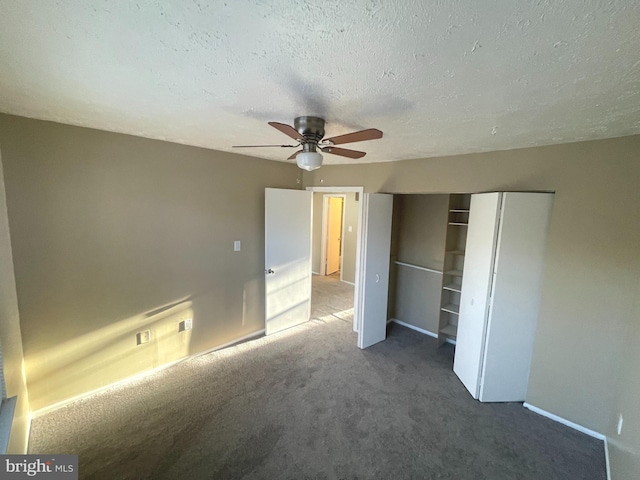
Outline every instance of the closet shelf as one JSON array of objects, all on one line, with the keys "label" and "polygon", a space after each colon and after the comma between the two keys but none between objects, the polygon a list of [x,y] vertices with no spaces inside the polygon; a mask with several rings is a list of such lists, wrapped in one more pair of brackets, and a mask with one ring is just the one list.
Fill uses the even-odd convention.
[{"label": "closet shelf", "polygon": [[449,285],[444,285],[442,289],[460,293],[461,293],[461,285],[457,284],[447,284]]},{"label": "closet shelf", "polygon": [[457,270],[453,269],[455,270],[449,270],[444,272],[445,275],[462,277],[463,273],[462,270]]},{"label": "closet shelf", "polygon": [[460,309],[459,302],[462,292],[463,262],[466,258],[465,253],[469,225],[471,197],[469,194],[449,194],[449,200],[446,229],[446,237],[444,245],[444,258],[446,267],[440,292],[440,306],[438,330],[438,347],[446,342],[455,343],[457,335],[457,326]]},{"label": "closet shelf", "polygon": [[441,309],[442,311],[450,313],[457,315],[459,314],[459,305],[451,304],[450,304],[443,306]]},{"label": "closet shelf", "polygon": [[457,335],[457,325],[448,324],[447,325],[440,329],[439,331],[443,334],[455,338]]}]

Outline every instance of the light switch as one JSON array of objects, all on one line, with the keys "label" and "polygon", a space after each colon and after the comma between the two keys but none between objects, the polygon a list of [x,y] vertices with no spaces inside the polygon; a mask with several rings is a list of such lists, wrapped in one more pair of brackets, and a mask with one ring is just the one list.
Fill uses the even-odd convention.
[{"label": "light switch", "polygon": [[348,226],[348,232],[351,233],[352,231],[352,226]]},{"label": "light switch", "polygon": [[241,242],[240,240],[236,240],[235,242],[234,240],[234,251],[236,252],[241,251]]}]

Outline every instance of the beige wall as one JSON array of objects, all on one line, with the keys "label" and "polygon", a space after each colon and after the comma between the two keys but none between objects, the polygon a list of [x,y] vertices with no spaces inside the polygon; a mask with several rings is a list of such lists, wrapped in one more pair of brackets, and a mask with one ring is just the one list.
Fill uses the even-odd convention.
[{"label": "beige wall", "polygon": [[2,152],[0,148],[0,341],[4,367],[3,371],[7,398],[17,396],[17,401],[8,448],[8,453],[21,454],[26,453],[27,449],[29,426],[29,401],[23,366],[23,350],[12,256],[3,177]]},{"label": "beige wall", "polygon": [[[607,432],[611,469],[611,479],[616,480],[623,480],[637,478],[640,474],[640,411],[638,407],[640,396],[640,281],[637,281],[637,294],[630,325],[626,334],[626,341],[622,356],[621,367],[619,371],[616,395],[609,428]],[[617,428],[618,416],[620,412],[624,417],[621,435],[617,435]]]},{"label": "beige wall", "polygon": [[[396,195],[394,199],[394,210],[392,234],[392,260],[437,270],[443,271],[449,200],[449,195],[417,195]],[[395,265],[391,270],[390,283],[394,284],[394,298],[390,299],[394,309],[389,312],[391,317],[433,333],[438,333],[442,279],[442,275],[401,265]]]},{"label": "beige wall", "polygon": [[[263,328],[263,187],[297,188],[295,166],[128,136],[9,116],[0,114],[0,137],[26,366],[34,410],[110,382],[127,373],[146,370],[180,355],[202,351]],[[617,410],[631,410],[637,398],[638,330],[637,281],[640,271],[637,247],[640,242],[640,136],[618,139],[491,153],[358,166],[328,166],[304,176],[304,185],[364,185],[368,192],[417,193],[475,192],[493,190],[547,190],[556,192],[550,230],[541,306],[527,402],[612,437]],[[19,333],[16,308],[3,299],[12,297],[9,243],[5,233],[0,232],[1,331],[5,358],[19,359],[18,342],[4,340]],[[625,430],[612,446],[613,471],[619,479],[638,465],[638,417],[625,412]],[[193,335],[175,334],[176,322],[191,315],[194,320]],[[151,328],[154,341],[147,346],[135,347],[135,331]],[[18,395],[25,390],[15,366],[6,379]],[[243,252],[232,253],[232,241],[242,239]]]},{"label": "beige wall", "polygon": [[[248,335],[264,328],[264,187],[299,188],[297,166],[130,136],[4,115],[0,115],[0,147],[2,151],[27,377],[33,411],[131,375]],[[135,344],[135,333],[150,328],[153,341],[140,347]],[[178,333],[178,321],[193,317],[193,331]],[[242,252],[233,253],[233,240],[242,240]]]},{"label": "beige wall", "polygon": [[393,223],[394,233],[397,237],[397,256],[399,261],[437,270],[443,270],[448,213],[449,195],[399,195],[393,200],[395,205]]},{"label": "beige wall", "polygon": [[619,365],[624,334],[630,321],[635,281],[640,271],[640,223],[640,136],[499,152],[363,165],[328,166],[304,175],[304,186],[319,185],[364,185],[367,192],[414,193],[429,193],[531,190],[556,191],[550,227],[542,297],[527,399],[529,403],[599,432],[607,431],[614,401],[615,372]]},{"label": "beige wall", "polygon": [[[355,201],[355,193],[351,192],[336,192],[336,195],[345,195],[345,206],[343,222],[344,224],[342,280],[352,283],[355,283],[355,273],[358,223],[359,203]],[[312,268],[313,272],[318,273],[321,271],[322,239],[323,196],[331,193],[329,192],[313,192],[313,227],[312,250]],[[352,232],[348,231],[348,226],[352,226]]]}]

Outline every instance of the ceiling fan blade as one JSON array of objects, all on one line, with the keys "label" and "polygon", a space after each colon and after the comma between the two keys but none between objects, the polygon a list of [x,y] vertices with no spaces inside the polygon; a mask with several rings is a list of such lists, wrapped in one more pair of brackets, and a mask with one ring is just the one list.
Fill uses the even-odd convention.
[{"label": "ceiling fan blade", "polygon": [[324,139],[323,142],[330,142],[335,145],[377,139],[382,138],[383,132],[379,130],[375,129],[369,129],[360,131]]},{"label": "ceiling fan blade", "polygon": [[300,151],[297,151],[289,157],[288,156],[287,160],[291,160],[296,158],[298,154],[302,152],[302,150],[298,150]]},{"label": "ceiling fan blade", "polygon": [[269,125],[277,129],[283,133],[297,140],[303,141],[306,139],[301,134],[292,127],[286,124],[275,122],[268,122]]},{"label": "ceiling fan blade", "polygon": [[259,148],[268,147],[273,147],[290,148],[294,148],[300,146],[298,145],[233,145],[232,148],[254,148],[261,147]]},{"label": "ceiling fan blade", "polygon": [[341,148],[333,147],[325,147],[321,148],[322,151],[328,153],[342,156],[355,159],[364,157],[366,154],[366,152],[359,151]]}]

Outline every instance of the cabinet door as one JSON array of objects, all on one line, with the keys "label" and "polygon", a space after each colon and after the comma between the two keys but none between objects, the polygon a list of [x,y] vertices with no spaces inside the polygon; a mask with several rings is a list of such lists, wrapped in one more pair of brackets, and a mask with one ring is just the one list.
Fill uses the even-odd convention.
[{"label": "cabinet door", "polygon": [[471,199],[462,283],[462,287],[454,363],[454,371],[474,398],[478,398],[479,392],[481,369],[483,358],[487,315],[494,261],[495,245],[498,227],[498,219],[501,201],[501,193],[472,194]]},{"label": "cabinet door", "polygon": [[526,393],[539,307],[547,232],[553,195],[541,193],[519,193],[509,192],[503,194],[499,234],[496,251],[495,272],[487,330],[480,395],[479,399],[484,402],[524,401]]}]

